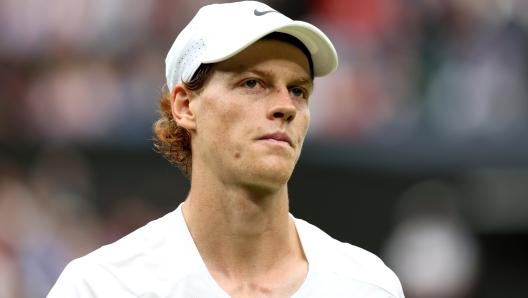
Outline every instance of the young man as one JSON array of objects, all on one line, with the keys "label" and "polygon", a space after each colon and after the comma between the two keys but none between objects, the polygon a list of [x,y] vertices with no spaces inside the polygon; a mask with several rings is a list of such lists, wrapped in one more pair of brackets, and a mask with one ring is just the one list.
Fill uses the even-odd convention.
[{"label": "young man", "polygon": [[69,264],[48,297],[390,297],[403,297],[401,286],[396,276],[376,256],[361,249],[335,240],[314,226],[289,214],[287,184],[299,157],[309,122],[308,99],[313,89],[313,77],[328,75],[337,68],[337,57],[334,47],[322,32],[310,24],[291,20],[268,6],[254,1],[205,6],[178,36],[167,57],[167,85],[170,91],[160,100],[163,117],[155,125],[157,147],[172,161],[178,164],[191,181],[189,197],[176,210],[121,239]]}]

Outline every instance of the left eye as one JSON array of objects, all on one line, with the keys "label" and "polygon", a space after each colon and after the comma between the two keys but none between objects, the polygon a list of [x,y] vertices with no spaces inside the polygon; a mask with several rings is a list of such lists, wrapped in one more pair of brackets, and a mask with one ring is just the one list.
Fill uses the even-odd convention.
[{"label": "left eye", "polygon": [[292,88],[290,91],[290,92],[294,97],[303,98],[304,98],[304,91],[300,88]]},{"label": "left eye", "polygon": [[256,80],[249,80],[245,82],[244,82],[243,86],[244,86],[250,89],[253,89],[257,87],[258,83]]}]

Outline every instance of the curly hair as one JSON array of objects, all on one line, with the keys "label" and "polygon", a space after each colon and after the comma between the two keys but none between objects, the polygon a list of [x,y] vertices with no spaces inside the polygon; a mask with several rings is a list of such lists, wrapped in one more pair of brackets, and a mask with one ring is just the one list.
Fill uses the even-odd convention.
[{"label": "curly hair", "polygon": [[[171,103],[171,92],[163,87],[159,101],[161,118],[156,121],[153,126],[155,146],[157,152],[161,153],[168,161],[177,165],[188,179],[191,180],[192,161],[191,140],[190,133],[184,128],[177,124],[173,117]],[[182,82],[188,90],[200,92],[201,91],[210,75],[210,70],[213,64],[202,64],[198,69],[192,79],[188,82]]]},{"label": "curly hair", "polygon": [[[160,108],[161,118],[155,122],[153,126],[155,146],[157,152],[161,153],[168,161],[177,165],[188,179],[191,180],[192,162],[191,137],[189,132],[184,128],[178,125],[174,119],[172,114],[171,99],[171,90],[163,89],[159,100]],[[205,84],[212,73],[211,69],[214,64],[202,64],[197,70],[190,81],[183,83],[188,90],[199,92],[204,88]],[[288,34],[277,32],[272,32],[261,39],[273,39],[287,42],[299,48],[307,56],[309,64],[311,78],[314,78],[313,64],[310,53],[304,44],[296,38]]]}]

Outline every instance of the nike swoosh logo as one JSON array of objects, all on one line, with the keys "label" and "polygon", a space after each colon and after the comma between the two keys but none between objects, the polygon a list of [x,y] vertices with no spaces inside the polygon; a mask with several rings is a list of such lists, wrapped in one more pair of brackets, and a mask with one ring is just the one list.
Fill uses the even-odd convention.
[{"label": "nike swoosh logo", "polygon": [[265,15],[265,14],[274,12],[277,13],[277,11],[269,10],[271,11],[262,11],[262,12],[257,10],[256,8],[254,12],[254,13],[256,16],[260,16]]}]

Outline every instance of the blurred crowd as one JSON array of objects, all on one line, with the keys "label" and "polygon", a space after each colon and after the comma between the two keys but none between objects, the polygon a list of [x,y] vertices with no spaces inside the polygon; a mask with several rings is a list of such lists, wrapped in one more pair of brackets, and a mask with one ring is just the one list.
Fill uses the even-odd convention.
[{"label": "blurred crowd", "polygon": [[139,145],[150,146],[151,126],[157,114],[157,99],[164,84],[164,57],[176,35],[189,20],[203,1],[177,1],[173,0],[147,1],[105,1],[79,0],[73,1],[7,0],[0,2],[0,61],[0,140],[10,143],[38,144],[71,141],[87,146],[105,145],[128,148]]},{"label": "blurred crowd", "polygon": [[316,86],[312,112],[314,116],[311,135],[316,138],[329,138],[341,140],[364,140],[378,137],[404,139],[418,130],[425,130],[443,140],[455,142],[459,139],[492,138],[513,134],[522,127],[526,127],[528,96],[526,87],[527,65],[528,2],[513,0],[375,0],[369,1],[329,0],[313,2],[311,19],[317,22],[336,44],[340,60],[337,75],[323,78]]},{"label": "blurred crowd", "polygon": [[158,209],[140,197],[126,198],[118,194],[104,211],[94,205],[97,188],[94,184],[94,174],[90,163],[81,153],[72,147],[58,146],[44,149],[38,158],[28,167],[19,165],[13,160],[0,155],[0,298],[33,298],[46,296],[64,268],[71,260],[87,254],[105,244],[112,243],[161,215]]},{"label": "blurred crowd", "polygon": [[[315,92],[310,102],[312,120],[308,136],[311,140],[329,142],[360,142],[387,137],[404,140],[421,129],[453,143],[460,139],[513,137],[528,126],[528,55],[528,0],[322,0],[288,1],[264,1],[293,18],[309,21],[323,30],[333,42],[339,54],[339,67],[334,75],[316,80]],[[151,127],[157,116],[157,99],[165,83],[164,59],[175,37],[201,6],[214,2],[207,0],[74,0],[1,0],[0,8],[0,145],[45,147],[68,142],[87,147],[128,149],[152,148]],[[93,207],[93,179],[89,163],[75,151],[45,151],[28,171],[8,158],[0,157],[0,297],[44,297],[64,267],[70,260],[121,237],[159,214],[140,199],[128,203],[103,217]],[[478,250],[470,233],[451,205],[458,200],[444,184],[422,184],[403,195],[402,201],[416,202],[432,193],[446,195],[427,205],[414,205],[399,222],[387,244],[385,256],[413,297],[457,297],[470,292],[477,266]],[[442,281],[443,289],[451,289],[452,293],[438,289],[438,277],[459,277]],[[416,276],[417,271],[430,274]]]},{"label": "blurred crowd", "polygon": [[[527,126],[528,105],[526,85],[527,63],[528,2],[519,0],[331,0],[278,1],[263,1],[293,17],[309,21],[320,27],[333,40],[339,55],[340,63],[337,73],[316,81],[316,92],[311,100],[312,122],[308,137],[313,140],[355,141],[383,137],[404,138],[421,128],[446,139],[499,137],[512,134]],[[65,0],[3,0],[0,5],[0,141],[10,143],[37,144],[67,140],[87,146],[106,146],[122,148],[150,147],[151,127],[157,116],[157,99],[164,84],[164,58],[178,32],[188,23],[199,7],[213,1],[169,0],[141,1]]]}]

